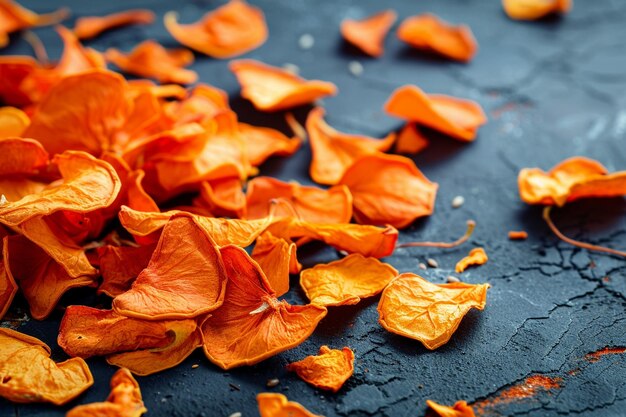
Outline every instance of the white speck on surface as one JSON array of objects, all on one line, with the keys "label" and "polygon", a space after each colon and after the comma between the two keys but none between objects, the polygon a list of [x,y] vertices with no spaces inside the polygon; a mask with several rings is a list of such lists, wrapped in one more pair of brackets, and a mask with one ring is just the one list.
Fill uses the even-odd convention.
[{"label": "white speck on surface", "polygon": [[304,50],[306,50],[310,49],[314,46],[315,42],[315,41],[314,37],[310,34],[306,33],[308,34],[304,34],[299,38],[298,43],[300,48]]},{"label": "white speck on surface", "polygon": [[464,197],[459,195],[453,198],[451,204],[453,208],[457,208],[461,207],[464,203],[465,201]]},{"label": "white speck on surface", "polygon": [[276,378],[272,378],[267,381],[266,386],[272,388],[270,387],[275,387],[280,384],[280,380]]},{"label": "white speck on surface", "polygon": [[356,61],[351,61],[348,66],[349,71],[353,76],[358,77],[362,74],[364,70],[363,66],[360,62]]},{"label": "white speck on surface", "polygon": [[290,63],[286,63],[283,65],[283,69],[292,74],[297,75],[300,73],[300,69],[297,65]]},{"label": "white speck on surface", "polygon": [[427,263],[430,267],[434,268],[438,268],[439,267],[438,263],[435,259],[431,258],[429,258],[427,259]]},{"label": "white speck on surface", "polygon": [[419,263],[418,267],[423,270],[426,270],[427,268],[426,264],[422,263]]},{"label": "white speck on surface", "polygon": [[229,417],[242,417],[242,413],[240,412],[234,412],[236,413],[232,413]]},{"label": "white speck on surface", "polygon": [[626,133],[626,111],[622,110],[618,114],[615,120],[614,126],[613,133],[616,136],[620,136]]},{"label": "white speck on surface", "polygon": [[460,279],[454,276],[448,276],[446,279],[447,282],[450,283],[457,283],[461,282]]}]

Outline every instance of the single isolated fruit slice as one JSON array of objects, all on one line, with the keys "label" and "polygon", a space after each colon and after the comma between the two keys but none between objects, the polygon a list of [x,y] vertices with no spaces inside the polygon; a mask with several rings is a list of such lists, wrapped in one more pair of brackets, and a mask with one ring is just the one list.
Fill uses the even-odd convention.
[{"label": "single isolated fruit slice", "polygon": [[378,57],[382,55],[384,51],[384,40],[389,30],[396,20],[397,16],[396,12],[392,10],[385,10],[368,17],[362,20],[355,20],[347,19],[342,22],[340,28],[341,33],[344,39],[358,48],[367,54],[374,57]]},{"label": "single isolated fruit slice", "polygon": [[303,380],[317,388],[334,392],[338,392],[346,381],[351,377],[354,371],[354,361],[355,357],[353,352],[350,348],[346,347],[340,350],[336,349],[331,349],[327,346],[321,346],[318,356],[309,356],[300,361],[292,363],[287,366],[287,370],[294,372]]},{"label": "single isolated fruit slice", "polygon": [[324,417],[322,416],[313,414],[306,409],[300,404],[296,402],[288,401],[287,397],[281,394],[275,393],[261,393],[257,395],[257,401],[259,409],[260,417]]}]

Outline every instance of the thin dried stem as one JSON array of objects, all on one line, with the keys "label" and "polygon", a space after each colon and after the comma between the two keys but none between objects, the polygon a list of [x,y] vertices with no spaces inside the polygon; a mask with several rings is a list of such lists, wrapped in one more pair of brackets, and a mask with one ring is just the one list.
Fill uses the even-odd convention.
[{"label": "thin dried stem", "polygon": [[476,226],[476,222],[473,220],[467,220],[467,229],[464,235],[455,241],[453,242],[411,242],[402,244],[397,246],[398,248],[415,247],[425,247],[448,248],[453,248],[458,246],[466,242],[471,236]]},{"label": "thin dried stem", "polygon": [[299,137],[302,141],[306,141],[308,136],[304,127],[300,124],[292,113],[289,112],[285,114],[285,119],[287,123],[293,132],[295,136]]},{"label": "thin dried stem", "polygon": [[32,31],[29,30],[24,32],[24,38],[30,45],[34,52],[36,59],[44,66],[49,66],[49,59],[45,48],[41,40],[38,35],[37,35]]},{"label": "thin dried stem", "polygon": [[543,217],[546,222],[552,231],[557,237],[565,242],[575,246],[589,250],[594,251],[602,252],[623,257],[626,257],[626,252],[613,249],[601,246],[594,245],[589,243],[578,241],[570,238],[562,234],[551,220],[550,213],[553,206],[546,206],[543,211]]}]

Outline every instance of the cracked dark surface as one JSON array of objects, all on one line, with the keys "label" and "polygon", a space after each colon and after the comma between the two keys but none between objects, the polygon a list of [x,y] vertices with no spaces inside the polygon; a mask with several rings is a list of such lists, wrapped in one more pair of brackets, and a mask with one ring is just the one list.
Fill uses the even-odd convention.
[{"label": "cracked dark surface", "polygon": [[[338,30],[341,19],[363,17],[384,7],[378,1],[263,1],[253,1],[265,10],[271,32],[269,42],[246,56],[277,65],[298,64],[303,76],[336,82],[341,94],[324,101],[330,124],[341,130],[381,136],[402,124],[382,113],[382,105],[395,87],[412,82],[428,92],[445,93],[478,101],[490,117],[474,144],[461,144],[430,131],[431,147],[414,158],[419,168],[440,187],[435,214],[401,232],[400,240],[454,240],[471,217],[479,224],[469,244],[453,250],[400,249],[387,260],[402,272],[414,271],[437,283],[453,272],[455,262],[476,245],[484,246],[491,260],[484,266],[469,270],[460,277],[469,283],[490,282],[486,311],[470,312],[448,344],[431,353],[417,342],[388,333],[377,324],[376,298],[365,300],[356,306],[333,308],[309,340],[298,347],[255,366],[222,372],[197,352],[175,369],[139,380],[150,416],[227,416],[239,410],[245,416],[257,416],[255,394],[266,391],[282,392],[317,414],[328,416],[424,416],[426,398],[448,405],[460,399],[476,402],[490,397],[534,374],[563,378],[562,388],[487,410],[492,416],[623,416],[626,412],[626,362],[623,354],[606,355],[593,362],[585,356],[606,347],[626,346],[626,263],[624,259],[573,248],[556,240],[542,221],[540,208],[526,206],[518,198],[516,179],[519,168],[536,166],[547,169],[566,157],[582,155],[597,159],[611,170],[626,170],[626,3],[620,0],[577,1],[572,13],[564,18],[525,23],[509,21],[496,1],[389,1],[400,17],[430,11],[449,21],[470,24],[481,48],[476,58],[466,66],[412,52],[390,33],[384,58],[368,59],[341,43]],[[583,201],[553,212],[555,223],[571,237],[626,249],[626,200]],[[337,395],[315,390],[284,370],[285,364],[316,352],[321,344],[352,347],[357,357],[355,374]],[[254,113],[250,104],[237,97],[238,87],[225,62],[199,57],[194,67],[202,79],[228,91],[243,121],[286,129],[282,116]],[[182,21],[191,21],[217,2],[134,1],[82,2],[68,2],[75,16],[106,13],[132,7],[152,7],[160,16],[169,9],[179,9]],[[127,48],[150,36],[169,46],[176,46],[158,21],[153,27],[133,27],[106,34],[88,44],[100,50],[113,46]],[[273,159],[263,167],[261,173],[308,183],[309,150],[304,149],[291,159]],[[74,404],[104,400],[113,369],[97,358],[89,362],[97,383]],[[65,357],[55,342],[61,311],[45,322],[30,322],[19,329],[49,343],[57,360]],[[62,416],[66,410],[37,405],[13,405],[0,400],[0,416]],[[305,267],[337,258],[336,252],[320,245],[313,245],[298,253]],[[49,29],[37,29],[53,57],[59,54],[59,42]],[[3,54],[29,53],[25,42],[17,36]],[[315,36],[314,48],[302,52],[296,42],[303,32]],[[508,230],[528,230],[529,240],[514,243],[506,238]],[[365,70],[361,77],[353,77],[346,68],[351,60],[361,61]],[[90,292],[76,291],[63,302],[94,300]],[[441,268],[419,271],[417,264],[432,256]],[[52,9],[57,2],[23,1],[35,10]],[[301,291],[294,289],[286,298],[293,303],[306,302]],[[449,203],[455,195],[464,195],[466,203],[454,210]],[[269,378],[280,378],[277,388],[265,388]],[[305,110],[295,112],[302,121]]]}]

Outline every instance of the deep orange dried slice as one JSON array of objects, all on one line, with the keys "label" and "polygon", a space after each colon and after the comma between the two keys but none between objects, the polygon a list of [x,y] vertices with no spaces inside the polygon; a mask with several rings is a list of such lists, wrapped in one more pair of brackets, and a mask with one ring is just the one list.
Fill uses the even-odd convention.
[{"label": "deep orange dried slice", "polygon": [[261,393],[257,395],[257,399],[260,415],[262,417],[324,417],[322,416],[313,414],[307,410],[300,404],[296,402],[288,401],[287,397],[281,394],[275,393]]},{"label": "deep orange dried slice", "polygon": [[208,13],[199,21],[192,24],[178,24],[178,15],[174,12],[165,13],[164,22],[166,28],[175,39],[182,44],[197,51],[216,58],[228,58],[242,54],[258,47],[264,43],[268,36],[268,32],[263,12],[259,9],[250,5],[242,0],[230,0],[228,3]]},{"label": "deep orange dried slice", "polygon": [[272,156],[291,156],[299,149],[302,143],[302,139],[298,137],[290,138],[279,131],[275,129],[264,127],[254,126],[243,123],[238,123],[239,130],[245,139],[247,155],[251,165],[256,166],[260,165]]},{"label": "deep orange dried slice", "polygon": [[0,262],[0,320],[2,318],[10,306],[18,289],[17,285],[8,266],[8,252],[6,248],[8,236],[7,237],[4,229],[0,229],[0,234],[3,238],[1,243],[2,247],[2,259]]},{"label": "deep orange dried slice", "polygon": [[241,95],[252,102],[257,109],[263,111],[273,111],[282,110],[310,103],[325,96],[337,94],[337,87],[332,83],[316,80],[306,80],[283,69],[275,67],[253,60],[238,60],[230,63],[229,67],[237,78],[242,88]]},{"label": "deep orange dried slice", "polygon": [[88,39],[93,38],[106,31],[123,26],[134,25],[145,25],[153,23],[155,19],[155,15],[152,11],[145,9],[133,9],[102,16],[90,16],[77,18],[74,32],[78,39]]},{"label": "deep orange dried slice", "polygon": [[245,195],[242,189],[242,181],[237,177],[233,177],[203,182],[200,191],[200,197],[194,201],[194,204],[198,204],[207,209],[216,216],[236,217],[241,217],[245,211],[246,201]]},{"label": "deep orange dried slice", "polygon": [[415,48],[438,54],[457,61],[466,62],[470,61],[476,53],[478,47],[475,39],[469,27],[464,25],[454,26],[440,19],[436,15],[428,14],[413,16],[405,19],[399,27],[397,32],[398,38]]},{"label": "deep orange dried slice", "polygon": [[[269,177],[257,177],[248,182],[246,195],[247,201],[246,219],[260,219],[268,216],[271,212],[277,217],[292,215],[294,212],[303,220],[315,223],[349,223],[352,216],[352,196],[346,186],[334,186],[328,189],[301,185],[294,182],[285,182]],[[272,204],[277,200],[288,203],[289,208],[285,209],[281,204]]]},{"label": "deep orange dried slice", "polygon": [[48,402],[61,406],[77,397],[93,384],[93,378],[85,361],[80,358],[73,358],[59,364],[50,359],[51,349],[38,339],[7,328],[0,328],[0,392],[0,396],[17,403]]},{"label": "deep orange dried slice", "polygon": [[192,217],[180,216],[170,219],[163,229],[159,242],[146,269],[142,271],[132,285],[130,290],[116,297],[113,301],[113,308],[117,313],[132,317],[151,320],[193,318],[218,308],[223,300],[226,282],[226,275],[219,251],[214,241]]},{"label": "deep orange dried slice", "polygon": [[597,161],[582,157],[573,157],[558,164],[547,173],[537,168],[526,168],[521,170],[518,177],[518,183],[520,195],[523,201],[529,204],[553,205],[562,206],[566,203],[582,198],[626,196],[626,170],[610,174],[607,169]]},{"label": "deep orange dried slice", "polygon": [[542,18],[551,14],[566,14],[572,9],[572,0],[502,0],[503,7],[505,12],[511,19],[518,20],[534,20]]},{"label": "deep orange dried slice", "polygon": [[469,266],[478,265],[482,265],[488,261],[488,257],[484,249],[479,247],[480,248],[475,248],[470,251],[468,256],[465,257],[458,262],[455,267],[455,271],[458,273],[465,271]]},{"label": "deep orange dried slice", "polygon": [[98,293],[103,293],[111,297],[115,297],[129,290],[136,277],[146,268],[157,244],[148,244],[148,245],[136,247],[130,246],[117,246],[107,245],[97,248],[97,252],[99,264],[99,269],[102,276],[102,282],[98,289]]},{"label": "deep orange dried slice", "polygon": [[399,134],[395,146],[395,150],[397,153],[416,154],[425,149],[429,143],[428,139],[424,136],[415,123],[407,123],[402,129]]},{"label": "deep orange dried slice", "polygon": [[344,39],[360,49],[367,54],[374,57],[378,57],[382,55],[384,50],[384,40],[389,30],[396,20],[397,16],[396,12],[392,10],[386,10],[368,17],[362,20],[355,20],[347,19],[342,21],[340,29]]},{"label": "deep orange dried slice", "polygon": [[508,236],[510,240],[524,240],[528,238],[528,234],[527,232],[522,230],[523,231],[510,231],[508,232]]},{"label": "deep orange dried slice", "polygon": [[354,353],[350,348],[346,347],[340,350],[336,349],[331,349],[327,346],[321,346],[317,356],[309,356],[302,360],[297,362],[291,363],[287,366],[287,370],[294,372],[302,379],[317,388],[334,392],[338,392],[346,381],[351,377],[354,371]]},{"label": "deep orange dried slice", "polygon": [[473,141],[477,133],[477,129],[487,121],[486,117],[480,105],[474,102],[444,95],[426,94],[416,86],[407,85],[396,89],[385,105],[385,110],[390,114],[439,131],[456,139],[464,141]]},{"label": "deep orange dried slice", "polygon": [[22,7],[17,3],[11,0],[3,0],[0,4],[0,48],[5,47],[9,41],[8,35],[13,32],[37,26],[44,26],[57,23],[67,17],[69,13],[68,9],[63,8],[48,14],[37,14],[29,10]]},{"label": "deep orange dried slice", "polygon": [[300,271],[301,267],[297,260],[295,243],[274,236],[269,232],[264,232],[257,240],[251,255],[253,259],[257,262],[265,274],[271,287],[276,294],[277,298],[289,292],[289,282],[290,274],[296,274]]},{"label": "deep orange dried slice", "polygon": [[452,407],[440,405],[431,400],[427,400],[426,403],[435,413],[441,417],[475,417],[475,414],[472,408],[468,405],[466,401],[459,401],[455,403]]},{"label": "deep orange dried slice", "polygon": [[463,283],[433,284],[412,273],[405,273],[400,275],[389,284],[383,292],[378,307],[380,325],[391,332],[420,341],[428,349],[433,350],[447,343],[458,327],[462,319],[469,310],[473,308],[483,310],[486,303],[486,294],[489,284],[479,284],[475,285]]},{"label": "deep orange dried slice", "polygon": [[162,83],[170,83],[187,84],[194,83],[198,77],[195,71],[183,68],[193,63],[194,57],[191,51],[184,49],[174,49],[168,50],[155,41],[151,40],[147,40],[139,44],[130,53],[124,53],[117,49],[113,48],[108,49],[105,53],[105,57],[107,61],[112,63],[124,72],[130,74],[148,78],[152,78]]},{"label": "deep orange dried slice", "polygon": [[393,278],[398,275],[398,271],[390,265],[382,263],[375,258],[367,258],[359,254],[351,254],[342,259],[326,264],[319,264],[301,272],[300,283],[305,293],[310,300],[312,304],[327,306],[351,305],[356,304],[363,298],[374,296],[381,292]]},{"label": "deep orange dried slice", "polygon": [[[21,137],[30,123],[30,119],[26,113],[19,109],[14,107],[0,107],[0,139],[12,137]],[[13,155],[19,156],[19,154],[15,154]]]},{"label": "deep orange dried slice", "polygon": [[395,140],[394,132],[381,140],[359,135],[346,134],[335,130],[324,121],[324,109],[317,107],[309,113],[306,123],[306,128],[310,141],[312,153],[312,161],[310,167],[310,176],[316,183],[331,185],[337,184],[347,169],[360,157],[374,153],[387,151],[393,144]]},{"label": "deep orange dried slice", "polygon": [[344,174],[339,183],[348,186],[353,197],[354,216],[358,223],[377,225],[391,225],[397,228],[405,228],[418,218],[433,214],[438,185],[428,180],[416,166],[412,160],[401,156],[378,153],[364,156],[356,161]]},{"label": "deep orange dried slice", "polygon": [[140,390],[139,385],[128,369],[121,368],[112,377],[110,382],[111,390],[106,402],[92,403],[78,406],[68,411],[66,417],[92,417],[96,416],[103,417],[138,417],[147,412],[143,402]]},{"label": "deep orange dried slice", "polygon": [[201,326],[204,339],[204,351],[209,360],[224,370],[239,366],[255,364],[274,355],[298,345],[311,335],[318,323],[326,314],[326,308],[313,305],[293,306],[284,301],[277,300],[275,294],[261,269],[243,249],[232,245],[223,247],[221,251],[228,277],[224,304],[211,315]]},{"label": "deep orange dried slice", "polygon": [[[31,139],[13,138],[2,138],[0,141],[0,177],[7,176],[20,176],[36,174],[48,164],[48,154],[39,142]],[[3,188],[2,193],[6,194]],[[11,199],[8,195],[6,199]]]}]

